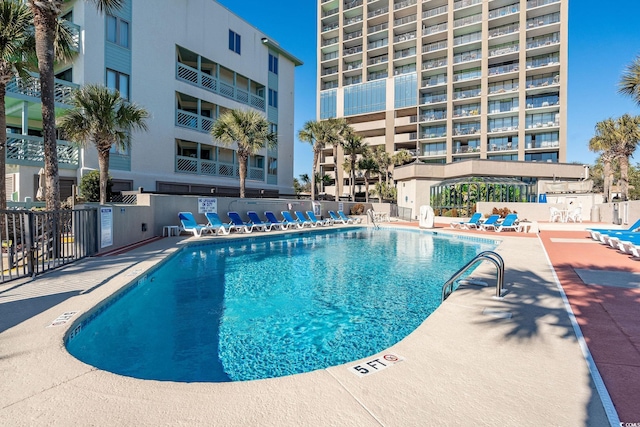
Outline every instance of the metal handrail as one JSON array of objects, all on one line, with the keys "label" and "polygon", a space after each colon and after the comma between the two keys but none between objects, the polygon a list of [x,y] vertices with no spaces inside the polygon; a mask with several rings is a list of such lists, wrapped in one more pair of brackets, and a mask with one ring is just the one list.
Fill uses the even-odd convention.
[{"label": "metal handrail", "polygon": [[470,261],[456,272],[443,286],[442,291],[442,301],[444,302],[449,295],[453,292],[453,283],[461,276],[472,266],[479,261],[486,260],[491,262],[495,265],[497,270],[496,291],[496,298],[500,298],[502,296],[502,292],[504,285],[504,260],[500,255],[492,251],[483,251],[477,255]]},{"label": "metal handrail", "polygon": [[374,213],[372,209],[368,209],[366,212],[368,217],[371,221],[373,224],[375,229],[380,229],[380,227],[376,222]]}]

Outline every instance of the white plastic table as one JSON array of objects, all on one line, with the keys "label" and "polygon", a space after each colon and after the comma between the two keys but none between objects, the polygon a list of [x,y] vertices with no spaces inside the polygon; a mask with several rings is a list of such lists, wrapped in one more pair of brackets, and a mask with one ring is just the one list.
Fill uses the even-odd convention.
[{"label": "white plastic table", "polygon": [[168,225],[163,227],[163,237],[164,237],[166,233],[167,236],[171,236],[173,235],[178,236],[180,233],[180,226],[172,225]]}]

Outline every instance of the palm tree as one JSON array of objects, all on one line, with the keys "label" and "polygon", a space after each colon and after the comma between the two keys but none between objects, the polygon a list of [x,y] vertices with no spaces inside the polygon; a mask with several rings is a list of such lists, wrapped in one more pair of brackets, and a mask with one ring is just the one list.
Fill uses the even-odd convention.
[{"label": "palm tree", "polygon": [[[58,19],[61,13],[64,0],[27,0],[32,13],[35,32],[35,49],[37,58],[41,90],[42,122],[46,185],[46,205],[48,210],[58,210],[60,206],[59,182],[55,125],[54,70],[55,56],[55,42],[58,29]],[[110,13],[122,6],[124,0],[91,0],[97,7],[100,12]]]},{"label": "palm tree", "polygon": [[300,175],[299,176],[299,181],[302,182],[303,186],[303,191],[309,191],[310,193],[311,182],[311,178],[308,176],[310,175],[305,173]]},{"label": "palm tree", "polygon": [[371,176],[371,173],[379,173],[379,165],[372,156],[373,156],[370,150],[366,150],[362,158],[358,162],[357,168],[364,171],[365,185],[365,200],[367,204],[369,201],[369,180]]},{"label": "palm tree", "polygon": [[617,141],[615,151],[618,161],[620,169],[620,183],[621,197],[624,202],[629,199],[629,159],[635,151],[640,140],[640,116],[632,116],[628,114],[623,115],[615,121],[615,133]]},{"label": "palm tree", "polygon": [[413,157],[413,156],[409,151],[405,149],[401,149],[400,151],[393,155],[391,159],[394,166],[401,166],[412,161]]},{"label": "palm tree", "polygon": [[350,193],[352,202],[355,198],[355,173],[358,155],[362,153],[366,146],[364,142],[364,138],[354,132],[350,132],[345,135],[343,145],[344,150],[348,157],[348,160],[344,163],[348,163],[348,168],[343,169],[348,172],[350,176],[350,183],[351,189]]},{"label": "palm tree", "polygon": [[333,148],[334,171],[335,177],[335,202],[339,201],[340,191],[341,193],[342,180],[338,180],[338,147],[344,146],[345,136],[355,132],[347,123],[344,118],[339,118],[337,119],[330,119],[331,132],[333,133],[335,137],[332,144]]},{"label": "palm tree", "polygon": [[6,163],[6,146],[7,140],[6,131],[6,117],[5,104],[6,86],[16,74],[28,79],[26,72],[27,64],[24,60],[25,55],[29,53],[31,43],[29,39],[31,36],[29,31],[32,21],[30,10],[26,5],[13,1],[1,1],[0,7],[0,123],[0,210],[6,209],[6,190],[5,185]]},{"label": "palm tree", "polygon": [[115,145],[123,149],[129,149],[131,143],[130,130],[147,130],[146,120],[150,115],[144,108],[128,102],[120,96],[119,91],[114,91],[100,85],[87,85],[74,92],[71,103],[73,108],[67,111],[59,120],[59,126],[72,141],[85,145],[92,141],[97,150],[100,173],[100,204],[106,203],[109,166],[109,154],[111,147]]},{"label": "palm tree", "polygon": [[239,165],[240,191],[240,198],[245,198],[245,184],[247,173],[247,165],[249,157],[256,154],[260,150],[266,147],[271,148],[275,148],[277,144],[277,135],[270,130],[270,126],[268,121],[264,115],[256,110],[233,109],[225,112],[217,119],[212,128],[211,133],[214,139],[220,141],[227,146],[237,143],[237,153]]},{"label": "palm tree", "polygon": [[310,143],[313,151],[313,159],[311,179],[311,199],[316,200],[316,184],[315,180],[317,175],[316,170],[319,160],[320,154],[327,145],[334,145],[339,143],[339,136],[336,130],[338,127],[338,122],[344,119],[329,119],[321,121],[308,121],[304,124],[302,129],[298,132],[298,138],[300,141]]},{"label": "palm tree", "polygon": [[640,105],[640,56],[637,56],[633,62],[626,67],[619,83],[618,90],[619,93],[633,98],[636,104]]},{"label": "palm tree", "polygon": [[[373,157],[375,161],[378,165],[378,184],[382,185],[382,178],[384,174],[384,183],[388,182],[388,176],[389,166],[391,166],[391,157],[387,151],[384,145],[378,145],[373,153]],[[378,191],[378,201],[382,204],[382,194]]]},{"label": "palm tree", "polygon": [[612,118],[596,123],[595,130],[595,136],[590,139],[589,144],[589,150],[595,152],[599,153],[603,164],[603,183],[604,203],[608,202],[610,197],[613,173],[612,166],[612,162],[616,157],[615,148],[616,144],[615,133],[615,124]]},{"label": "palm tree", "polygon": [[320,189],[330,184],[332,179],[331,178],[328,174],[321,174],[320,172],[316,172],[314,180],[315,184],[318,188],[315,189],[317,194],[318,192],[319,194]]}]

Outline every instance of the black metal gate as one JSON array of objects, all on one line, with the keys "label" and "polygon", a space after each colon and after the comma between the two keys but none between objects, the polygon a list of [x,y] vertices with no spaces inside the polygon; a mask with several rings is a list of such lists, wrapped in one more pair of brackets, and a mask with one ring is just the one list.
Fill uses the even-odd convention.
[{"label": "black metal gate", "polygon": [[0,239],[2,243],[2,255],[0,259],[1,281],[4,282],[23,277],[32,277],[45,271],[65,265],[98,252],[98,217],[96,209],[80,209],[78,210],[43,211],[12,210],[0,211]]}]

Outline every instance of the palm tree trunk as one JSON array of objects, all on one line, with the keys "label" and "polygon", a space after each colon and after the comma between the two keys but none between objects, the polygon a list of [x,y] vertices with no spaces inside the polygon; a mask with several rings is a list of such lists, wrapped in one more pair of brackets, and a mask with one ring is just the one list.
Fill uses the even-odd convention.
[{"label": "palm tree trunk", "polygon": [[365,194],[366,200],[365,198],[366,203],[369,203],[369,180],[367,176],[365,176]]},{"label": "palm tree trunk", "polygon": [[98,159],[100,175],[99,183],[100,197],[100,204],[107,204],[107,188],[109,169],[109,147],[105,148],[107,149],[102,148],[98,150]]},{"label": "palm tree trunk", "polygon": [[628,178],[629,164],[629,160],[627,156],[622,156],[619,158],[620,174],[620,189],[621,197],[622,201],[627,201],[629,194]]},{"label": "palm tree trunk", "polygon": [[5,98],[6,84],[4,81],[0,81],[0,153],[0,210],[6,210],[6,188],[5,184],[6,176],[6,151],[7,135],[5,130],[6,128],[6,121]]},{"label": "palm tree trunk", "polygon": [[611,160],[603,160],[603,184],[604,202],[607,203],[610,201],[611,183],[611,177],[612,173]]},{"label": "palm tree trunk", "polygon": [[311,183],[311,201],[316,200],[316,168],[318,163],[319,155],[319,151],[315,149],[313,151],[313,162],[312,166]]},{"label": "palm tree trunk", "polygon": [[238,155],[239,163],[239,176],[240,194],[240,198],[245,198],[245,184],[247,172],[247,164],[248,156],[244,155]]},{"label": "palm tree trunk", "polygon": [[355,162],[353,159],[351,162],[351,169],[350,173],[351,179],[351,201],[355,201]]},{"label": "palm tree trunk", "polygon": [[51,211],[60,209],[60,195],[56,137],[55,128],[54,67],[54,50],[53,45],[56,17],[52,11],[43,10],[31,3],[34,19],[36,42],[36,53],[38,60],[41,90],[42,124],[46,186],[46,208]]},{"label": "palm tree trunk", "polygon": [[333,148],[334,170],[335,177],[334,181],[335,187],[335,202],[339,201],[340,187],[339,183],[338,164],[337,156],[338,154],[338,148],[337,144],[334,143]]}]

